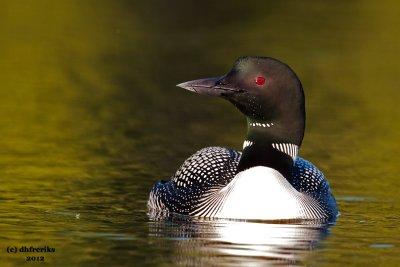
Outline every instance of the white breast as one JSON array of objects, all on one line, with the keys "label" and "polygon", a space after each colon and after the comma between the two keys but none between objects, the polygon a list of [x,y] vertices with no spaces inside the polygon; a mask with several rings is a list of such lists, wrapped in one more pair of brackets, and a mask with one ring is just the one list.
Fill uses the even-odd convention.
[{"label": "white breast", "polygon": [[289,182],[277,171],[271,168],[258,166],[260,167],[254,167],[239,173],[235,177],[229,184],[217,193],[223,196],[220,207],[217,213],[212,217],[224,218],[247,219],[280,220],[281,219],[313,219],[321,217],[320,212],[322,211],[317,202],[313,199],[299,192],[291,186]]}]

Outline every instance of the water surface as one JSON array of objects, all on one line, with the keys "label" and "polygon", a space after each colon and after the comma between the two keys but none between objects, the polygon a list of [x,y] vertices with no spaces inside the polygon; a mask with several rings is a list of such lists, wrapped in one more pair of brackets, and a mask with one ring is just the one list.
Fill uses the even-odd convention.
[{"label": "water surface", "polygon": [[[400,28],[399,4],[393,3],[358,1],[329,3],[314,1],[300,3],[296,1],[225,3],[177,1],[173,3],[162,1],[12,1],[4,2],[0,11],[0,183],[0,257],[2,266],[18,266],[25,263],[26,253],[7,254],[8,246],[52,246],[56,253],[36,253],[32,256],[45,256],[45,261],[54,266],[70,266],[211,265],[252,265],[278,264],[338,266],[396,265],[400,259],[398,175],[399,127],[399,68]],[[229,70],[234,60],[240,55],[263,55],[276,57],[290,64],[301,78],[306,93],[307,111],[307,127],[301,155],[321,168],[329,179],[342,214],[334,226],[311,224],[279,224],[255,222],[168,219],[149,220],[146,203],[149,190],[156,180],[168,178],[185,159],[200,148],[217,145],[240,149],[245,131],[245,119],[229,104],[220,99],[203,98],[175,87],[176,83],[196,78],[220,75]]]}]

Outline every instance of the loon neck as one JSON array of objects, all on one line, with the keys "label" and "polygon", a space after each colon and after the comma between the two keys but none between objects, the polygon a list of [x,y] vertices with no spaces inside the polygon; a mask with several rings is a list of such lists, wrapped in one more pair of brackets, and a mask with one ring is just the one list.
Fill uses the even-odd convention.
[{"label": "loon neck", "polygon": [[280,172],[283,176],[288,177],[297,155],[300,144],[296,142],[296,138],[291,138],[289,133],[291,132],[284,124],[278,121],[256,121],[248,119],[248,132],[245,140],[243,144],[243,152],[238,167],[238,171],[242,171],[255,166],[263,166],[272,168]]}]

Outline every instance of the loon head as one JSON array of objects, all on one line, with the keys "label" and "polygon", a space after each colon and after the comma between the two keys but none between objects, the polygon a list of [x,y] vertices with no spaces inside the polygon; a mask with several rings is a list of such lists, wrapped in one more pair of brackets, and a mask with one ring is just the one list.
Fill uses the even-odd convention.
[{"label": "loon head", "polygon": [[286,64],[270,57],[241,57],[235,61],[232,68],[225,76],[201,79],[186,82],[176,85],[183,88],[200,94],[212,96],[219,96],[233,103],[248,119],[249,133],[253,139],[259,139],[266,136],[270,141],[288,143],[294,144],[300,146],[304,135],[305,121],[305,112],[304,95],[301,83],[294,71]]},{"label": "loon head", "polygon": [[201,79],[185,82],[177,85],[183,88],[200,94],[212,96],[219,96],[231,102],[247,117],[248,127],[248,132],[243,146],[244,148],[238,167],[239,171],[256,166],[264,166],[271,167],[279,171],[284,175],[288,176],[293,165],[304,136],[305,122],[305,105],[304,95],[301,83],[294,71],[287,65],[275,59],[268,57],[241,57],[235,61],[232,68],[225,76]]}]

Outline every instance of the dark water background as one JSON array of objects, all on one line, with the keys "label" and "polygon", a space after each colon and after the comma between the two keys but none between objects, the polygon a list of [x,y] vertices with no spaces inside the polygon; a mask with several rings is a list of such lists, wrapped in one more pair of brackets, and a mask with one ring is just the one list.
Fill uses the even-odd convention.
[{"label": "dark water background", "polygon": [[[375,1],[262,1],[202,2],[188,1],[1,1],[0,20],[0,266],[33,266],[25,261],[26,256],[45,256],[45,261],[52,266],[119,266],[224,265],[260,266],[284,263],[315,266],[395,266],[400,262],[399,198],[400,62],[400,6],[397,2]],[[329,228],[317,225],[288,225],[219,221],[149,220],[146,207],[148,191],[156,180],[169,177],[190,154],[203,147],[217,145],[240,149],[245,131],[245,119],[229,104],[220,99],[202,98],[178,88],[174,84],[190,79],[220,75],[229,70],[234,60],[240,55],[262,55],[276,57],[288,63],[299,75],[305,89],[308,113],[306,135],[300,154],[321,168],[329,179],[341,211],[337,224]],[[6,253],[7,246],[47,246],[56,248],[56,253]]]}]

